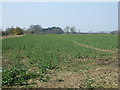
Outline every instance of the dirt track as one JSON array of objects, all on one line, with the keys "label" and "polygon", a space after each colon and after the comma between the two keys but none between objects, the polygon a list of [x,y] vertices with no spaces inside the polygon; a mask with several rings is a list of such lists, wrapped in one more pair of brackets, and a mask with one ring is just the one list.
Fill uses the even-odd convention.
[{"label": "dirt track", "polygon": [[7,36],[0,36],[0,39],[11,38],[24,36],[25,35],[11,35]]}]

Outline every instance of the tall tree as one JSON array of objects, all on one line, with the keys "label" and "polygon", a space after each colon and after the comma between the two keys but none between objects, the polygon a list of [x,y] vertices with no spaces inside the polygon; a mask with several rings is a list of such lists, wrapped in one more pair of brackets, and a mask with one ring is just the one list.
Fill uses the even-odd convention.
[{"label": "tall tree", "polygon": [[8,35],[12,34],[12,32],[16,29],[13,27],[9,28],[6,28],[5,32],[7,36]]},{"label": "tall tree", "polygon": [[76,29],[73,25],[70,29],[71,34],[75,34],[76,33]]},{"label": "tall tree", "polygon": [[23,34],[23,29],[19,28],[21,27],[16,27],[12,32],[12,34],[16,35],[20,35]]},{"label": "tall tree", "polygon": [[64,32],[67,34],[69,34],[70,30],[70,26],[66,26],[64,29]]},{"label": "tall tree", "polygon": [[28,29],[29,32],[31,33],[38,34],[42,33],[42,29],[41,25],[31,25]]}]

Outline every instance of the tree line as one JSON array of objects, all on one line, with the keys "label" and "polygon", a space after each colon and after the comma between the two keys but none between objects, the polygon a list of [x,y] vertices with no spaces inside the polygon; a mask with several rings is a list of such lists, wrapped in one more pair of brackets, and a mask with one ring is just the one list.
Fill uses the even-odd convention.
[{"label": "tree line", "polygon": [[71,34],[69,33],[74,34],[76,33],[76,29],[73,25],[73,27],[67,26],[62,30],[62,28],[60,27],[54,27],[42,28],[42,26],[40,25],[30,25],[28,29],[25,30],[25,29],[18,27],[14,28],[14,27],[7,28],[3,31],[1,31],[2,36],[7,35],[14,35],[29,34],[64,34],[62,33]]},{"label": "tree line", "polygon": [[[28,29],[24,29],[19,27],[13,28],[15,27],[6,28],[3,32],[3,30],[0,31],[0,35],[4,36],[9,35],[14,35],[29,34],[108,34],[108,33],[104,33],[103,31],[98,33],[88,33],[90,32],[86,33],[80,32],[80,31],[79,29],[77,33],[77,29],[73,26],[69,27],[71,26],[67,26],[63,29],[63,31],[61,27],[54,27],[42,28],[42,26],[40,25],[30,25]],[[118,31],[113,31],[109,33],[109,34],[118,34]]]}]

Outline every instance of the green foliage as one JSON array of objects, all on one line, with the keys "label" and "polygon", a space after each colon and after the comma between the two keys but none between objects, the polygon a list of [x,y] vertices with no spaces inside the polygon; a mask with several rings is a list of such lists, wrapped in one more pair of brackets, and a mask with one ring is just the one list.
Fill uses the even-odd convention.
[{"label": "green foliage", "polygon": [[2,33],[3,37],[5,35],[19,35],[23,34],[23,32],[24,30],[19,27],[13,28],[15,27],[10,27],[12,28],[8,28],[3,32]]},{"label": "green foliage", "polygon": [[3,87],[5,85],[9,86],[14,85],[20,85],[27,84],[26,80],[27,78],[26,79],[27,72],[26,74],[27,70],[27,69],[21,65],[17,65],[19,66],[14,66],[10,69],[3,69],[3,83],[2,81]]},{"label": "green foliage", "polygon": [[39,77],[39,81],[46,82],[50,80],[50,76],[46,76],[41,74],[40,79]]},{"label": "green foliage", "polygon": [[14,27],[10,27],[12,28],[7,28],[5,31],[6,35],[11,35],[12,33],[15,29]]},{"label": "green foliage", "polygon": [[42,28],[41,25],[32,25],[27,29],[26,33],[33,34],[40,34],[42,32]]},{"label": "green foliage", "polygon": [[91,85],[95,82],[94,81],[93,79],[87,79],[86,82],[86,87],[89,88],[93,88],[95,87]]},{"label": "green foliage", "polygon": [[103,86],[99,85],[97,85],[99,84],[94,81],[96,80],[90,79],[89,77],[83,82],[85,83],[85,87],[82,88],[87,88],[91,89],[96,88],[105,88]]},{"label": "green foliage", "polygon": [[45,30],[44,29],[45,33],[52,34],[63,34],[63,32],[61,28],[59,27],[53,27],[49,28]]},{"label": "green foliage", "polygon": [[5,86],[20,85],[24,85],[28,84],[26,80],[40,76],[38,75],[40,74],[28,72],[28,70],[25,66],[18,64],[20,65],[16,65],[9,69],[3,69],[3,83],[2,81],[3,87],[5,84]]},{"label": "green foliage", "polygon": [[27,34],[62,34],[63,32],[61,28],[59,27],[55,27],[43,28],[39,25],[32,25],[24,32]]},{"label": "green foliage", "polygon": [[16,35],[20,35],[23,34],[23,30],[21,28],[17,27],[12,31],[12,34]]}]

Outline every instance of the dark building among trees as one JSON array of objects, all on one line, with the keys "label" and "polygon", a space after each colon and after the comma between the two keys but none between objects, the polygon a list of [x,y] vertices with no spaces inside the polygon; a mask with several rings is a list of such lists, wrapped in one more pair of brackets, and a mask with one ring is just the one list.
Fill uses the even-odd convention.
[{"label": "dark building among trees", "polygon": [[63,30],[59,27],[53,27],[49,28],[46,28],[42,29],[43,33],[52,34],[63,34]]}]

